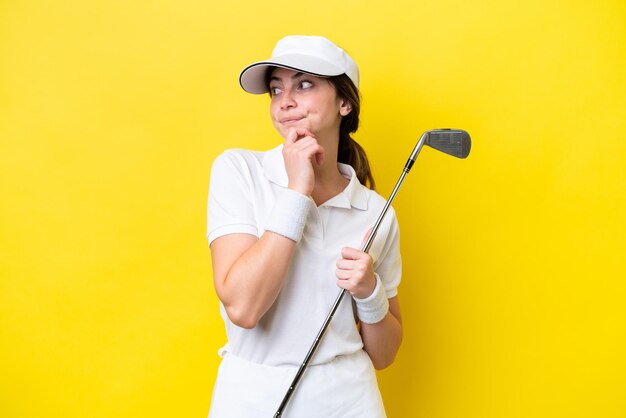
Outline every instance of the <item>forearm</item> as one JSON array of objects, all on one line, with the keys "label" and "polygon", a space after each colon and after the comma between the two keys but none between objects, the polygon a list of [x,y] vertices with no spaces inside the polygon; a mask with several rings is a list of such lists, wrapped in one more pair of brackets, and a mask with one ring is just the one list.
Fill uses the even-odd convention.
[{"label": "forearm", "polygon": [[278,195],[273,208],[264,223],[265,231],[260,238],[247,234],[229,234],[216,239],[211,246],[214,269],[214,280],[217,293],[224,306],[231,321],[237,325],[246,328],[253,328],[275,301],[282,287],[297,244],[302,236],[311,204],[310,199],[302,193],[285,188]]},{"label": "forearm", "polygon": [[402,339],[402,327],[398,302],[397,297],[389,299],[389,311],[382,321],[372,324],[361,323],[360,333],[364,345],[364,349],[370,357],[375,368],[380,370],[385,368],[392,364],[399,349]]},{"label": "forearm", "polygon": [[[253,328],[275,301],[284,283],[286,274],[294,254],[296,243],[289,239],[269,231],[264,234],[237,257],[231,265],[227,272],[214,272],[216,292],[222,302],[231,321],[237,325],[246,328]],[[227,250],[232,255],[233,247],[232,243],[222,247],[221,251]],[[220,257],[218,253],[213,257]]]}]

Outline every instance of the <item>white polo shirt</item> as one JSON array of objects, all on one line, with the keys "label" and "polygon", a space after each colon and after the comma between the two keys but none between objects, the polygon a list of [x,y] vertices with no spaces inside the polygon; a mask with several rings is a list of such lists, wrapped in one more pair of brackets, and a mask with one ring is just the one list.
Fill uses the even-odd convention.
[{"label": "white polo shirt", "polygon": [[[375,223],[385,203],[381,196],[360,184],[352,167],[339,163],[340,173],[350,181],[344,191],[317,207],[312,199],[303,237],[298,244],[283,287],[276,301],[253,329],[240,328],[230,321],[222,304],[221,313],[226,326],[228,344],[222,349],[246,360],[270,366],[297,366],[302,362],[340,290],[336,283],[336,262],[340,257],[341,248],[348,246],[359,249],[365,234]],[[209,244],[218,237],[234,233],[246,233],[260,237],[277,196],[289,183],[280,146],[266,152],[260,152],[236,149],[226,151],[214,160],[211,172],[208,206],[208,238]],[[395,212],[390,208],[370,249],[375,271],[380,277],[389,298],[396,296],[401,276],[401,260],[399,248],[399,231]],[[354,353],[363,346],[355,321],[350,295],[346,293],[312,361],[312,365],[326,363],[339,355]]]}]

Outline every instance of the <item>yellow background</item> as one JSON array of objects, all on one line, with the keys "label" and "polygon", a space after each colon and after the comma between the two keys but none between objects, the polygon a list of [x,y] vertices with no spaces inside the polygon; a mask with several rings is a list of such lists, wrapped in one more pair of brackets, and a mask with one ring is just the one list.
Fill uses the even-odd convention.
[{"label": "yellow background", "polygon": [[461,162],[425,148],[394,203],[401,223],[405,271],[400,293],[406,337],[395,364],[378,375],[389,417],[460,418],[564,417],[623,418],[626,414],[626,6],[623,0],[590,1],[502,0],[258,2],[79,0],[58,1],[6,0],[0,3],[0,412],[2,418],[61,417],[206,417],[224,333],[212,284],[209,252],[205,240],[205,213],[210,164],[217,154],[229,147],[267,149],[280,142],[268,119],[268,97],[244,94],[236,83],[239,70],[250,62],[268,56],[276,40],[287,34],[322,34],[348,49],[361,66],[363,101],[362,126],[356,136],[369,153],[380,193],[387,197],[420,133],[431,128],[456,127],[468,130],[474,139],[471,157]]}]

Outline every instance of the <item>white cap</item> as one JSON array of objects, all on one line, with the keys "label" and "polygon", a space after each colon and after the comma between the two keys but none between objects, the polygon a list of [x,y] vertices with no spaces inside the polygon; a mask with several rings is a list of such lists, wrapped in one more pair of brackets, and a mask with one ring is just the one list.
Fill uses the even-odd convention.
[{"label": "white cap", "polygon": [[324,77],[346,74],[358,89],[359,83],[359,70],[353,59],[343,50],[324,37],[318,36],[287,36],[277,42],[270,59],[254,63],[246,67],[241,73],[239,79],[242,88],[249,93],[260,94],[268,92],[268,88],[265,81],[265,77],[268,67],[280,67]]}]

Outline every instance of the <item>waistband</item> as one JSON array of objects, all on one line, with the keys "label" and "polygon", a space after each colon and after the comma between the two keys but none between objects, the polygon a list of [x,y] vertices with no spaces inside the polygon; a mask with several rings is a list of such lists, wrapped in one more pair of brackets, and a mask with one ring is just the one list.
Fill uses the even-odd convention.
[{"label": "waistband", "polygon": [[[311,418],[383,418],[385,414],[373,366],[366,352],[360,350],[352,354],[339,356],[330,362],[307,367],[284,413],[284,417]],[[218,371],[218,378],[214,388],[210,418],[245,418],[272,417],[282,400],[299,367],[291,366],[271,366],[255,363],[226,352]]]}]

